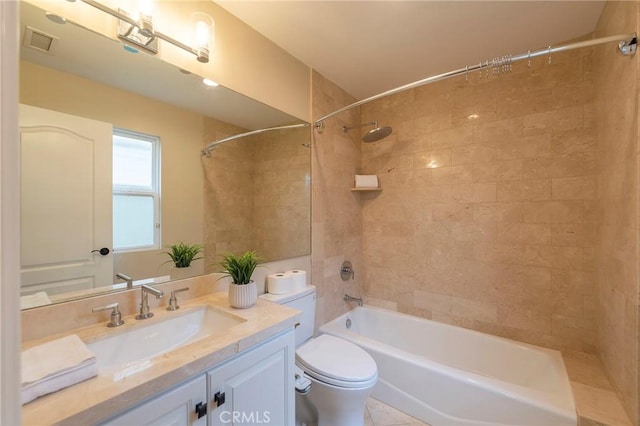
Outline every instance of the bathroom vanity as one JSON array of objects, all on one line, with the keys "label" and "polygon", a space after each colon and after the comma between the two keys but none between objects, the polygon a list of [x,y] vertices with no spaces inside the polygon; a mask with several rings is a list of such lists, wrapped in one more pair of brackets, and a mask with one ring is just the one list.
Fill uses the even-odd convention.
[{"label": "bathroom vanity", "polygon": [[[92,349],[97,350],[99,376],[37,399],[23,406],[23,424],[99,424],[112,425],[165,423],[191,425],[207,425],[253,423],[294,424],[294,399],[293,370],[295,353],[294,328],[299,311],[261,300],[251,309],[237,310],[229,307],[226,293],[216,293],[181,303],[181,310],[170,312],[162,308],[154,309],[155,317],[137,322],[131,315],[124,318],[125,326],[108,328],[102,323],[24,343],[23,349],[71,334],[76,334]],[[151,330],[147,335],[155,336],[174,332],[170,329],[185,318],[203,311],[214,313],[212,325],[219,324],[219,331],[209,331],[195,341],[188,341],[159,355],[144,358],[134,355],[135,360],[117,351],[144,350],[152,344],[143,343],[140,349],[135,342],[145,339],[138,334],[142,329]],[[100,341],[119,347],[112,355],[99,346]],[[131,335],[136,340],[126,341]]]}]

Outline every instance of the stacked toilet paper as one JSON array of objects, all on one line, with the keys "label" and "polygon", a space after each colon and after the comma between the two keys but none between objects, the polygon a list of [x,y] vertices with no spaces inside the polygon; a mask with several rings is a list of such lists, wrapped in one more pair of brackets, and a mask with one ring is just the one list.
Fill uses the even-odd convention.
[{"label": "stacked toilet paper", "polygon": [[300,290],[306,287],[306,271],[302,270],[291,270],[284,272],[271,274],[267,276],[267,291],[272,294],[284,294]]},{"label": "stacked toilet paper", "polygon": [[378,179],[377,175],[355,175],[355,188],[378,188],[379,184],[378,183]]}]

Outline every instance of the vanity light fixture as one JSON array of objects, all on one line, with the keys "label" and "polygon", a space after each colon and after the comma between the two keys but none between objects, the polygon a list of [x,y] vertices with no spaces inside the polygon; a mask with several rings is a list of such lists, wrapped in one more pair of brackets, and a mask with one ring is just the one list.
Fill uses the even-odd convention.
[{"label": "vanity light fixture", "polygon": [[196,52],[197,60],[204,63],[208,62],[210,53],[210,43],[215,46],[215,21],[208,15],[201,12],[197,12],[192,15],[192,23],[194,30],[194,44]]},{"label": "vanity light fixture", "polygon": [[[153,7],[152,0],[138,0],[136,13],[131,14],[121,9],[115,10],[95,0],[79,0],[118,19],[119,19],[118,32],[118,37],[125,42],[133,44],[155,55],[158,51],[158,40],[163,40],[196,56],[198,61],[204,63],[209,62],[210,43],[214,37],[213,33],[214,23],[213,18],[203,13],[195,13],[192,19],[195,29],[194,48],[155,29],[153,23],[152,11]],[[67,0],[73,2],[77,0]]]},{"label": "vanity light fixture", "polygon": [[138,27],[140,34],[146,37],[152,38],[154,36],[153,25],[152,13],[153,9],[153,5],[152,0],[139,0],[137,9],[134,13],[134,18],[138,23]]}]

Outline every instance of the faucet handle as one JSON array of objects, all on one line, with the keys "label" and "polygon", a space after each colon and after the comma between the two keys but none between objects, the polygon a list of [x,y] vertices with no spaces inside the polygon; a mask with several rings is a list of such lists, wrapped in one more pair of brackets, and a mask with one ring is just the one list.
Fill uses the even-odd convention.
[{"label": "faucet handle", "polygon": [[107,310],[112,309],[110,320],[106,327],[116,327],[124,324],[124,321],[122,319],[121,313],[119,309],[119,304],[120,303],[116,302],[111,304],[99,307],[92,308],[92,312],[98,312]]},{"label": "faucet handle", "polygon": [[184,288],[171,291],[171,295],[169,300],[169,304],[167,308],[165,308],[169,311],[174,311],[180,308],[177,303],[176,293],[185,291],[189,290],[189,286]]}]

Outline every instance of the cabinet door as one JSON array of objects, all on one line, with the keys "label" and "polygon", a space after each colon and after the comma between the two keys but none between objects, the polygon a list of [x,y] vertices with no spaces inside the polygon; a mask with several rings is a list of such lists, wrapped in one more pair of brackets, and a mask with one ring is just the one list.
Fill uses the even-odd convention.
[{"label": "cabinet door", "polygon": [[117,426],[147,426],[182,426],[187,425],[202,426],[206,425],[206,414],[199,419],[195,409],[198,403],[206,404],[206,379],[204,373],[198,377],[188,382],[158,396],[118,416],[107,421],[102,425]]},{"label": "cabinet door", "polygon": [[251,350],[208,372],[209,425],[293,425],[295,421],[293,371],[295,351],[293,330],[266,342]]}]

